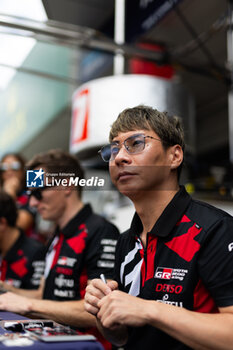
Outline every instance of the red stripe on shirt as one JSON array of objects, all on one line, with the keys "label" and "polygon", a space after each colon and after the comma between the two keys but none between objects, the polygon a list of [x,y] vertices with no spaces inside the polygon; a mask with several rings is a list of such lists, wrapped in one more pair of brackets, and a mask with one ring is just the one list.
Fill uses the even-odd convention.
[{"label": "red stripe on shirt", "polygon": [[213,299],[208,291],[205,287],[201,280],[200,279],[194,291],[194,311],[204,313],[217,313],[219,312],[217,307]]},{"label": "red stripe on shirt", "polygon": [[155,272],[155,265],[154,261],[156,252],[157,244],[157,237],[155,237],[151,235],[150,234],[148,238],[147,257],[147,265],[146,280],[148,280],[154,278]]}]

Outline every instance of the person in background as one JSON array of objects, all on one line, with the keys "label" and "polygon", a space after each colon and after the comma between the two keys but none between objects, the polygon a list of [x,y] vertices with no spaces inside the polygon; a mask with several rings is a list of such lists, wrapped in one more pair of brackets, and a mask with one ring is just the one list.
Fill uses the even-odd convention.
[{"label": "person in background", "polygon": [[25,161],[21,155],[16,153],[8,153],[2,157],[0,164],[0,187],[11,196],[15,200],[18,210],[17,226],[21,228],[25,232],[27,236],[39,239],[34,229],[35,225],[35,218],[36,212],[29,205],[29,199],[26,192],[26,178]]},{"label": "person in background", "polygon": [[96,316],[97,324],[107,339],[127,350],[156,349],[195,349],[232,350],[233,335],[233,219],[229,214],[205,203],[192,199],[183,186],[179,186],[179,176],[183,162],[184,142],[184,133],[179,119],[145,105],[124,110],[113,124],[110,133],[110,144],[102,148],[101,153],[104,160],[109,162],[109,168],[111,179],[121,193],[130,198],[134,204],[136,211],[129,230],[121,235],[118,242],[116,253],[115,281],[104,282],[99,279],[93,279],[87,288],[85,299],[85,307],[87,311]]},{"label": "person in background", "polygon": [[[53,174],[58,174],[57,180],[69,180],[69,174],[79,179],[84,179],[84,173],[76,157],[59,150],[52,150],[36,155],[27,165],[29,170],[45,171],[44,178],[47,185],[43,187],[31,188],[30,199],[30,205],[37,209],[43,219],[53,221],[56,225],[56,229],[52,238],[48,245],[47,250],[45,269],[45,278],[43,286],[36,291],[12,290],[16,293],[6,293],[0,296],[0,309],[30,315],[51,319],[63,324],[69,325],[95,333],[96,329],[89,329],[95,325],[95,318],[85,311],[83,298],[87,284],[94,278],[98,278],[102,272],[108,279],[113,277],[115,258],[115,249],[119,233],[116,227],[99,215],[95,214],[89,204],[84,204],[81,197],[82,187],[74,184],[67,186],[61,184],[57,186],[52,182]],[[105,342],[105,347],[109,348],[110,344]]]},{"label": "person in background", "polygon": [[20,228],[16,227],[17,215],[17,210],[15,202],[11,196],[0,189],[0,267],[0,278],[1,282],[0,284],[1,288],[10,288],[12,287],[30,289],[38,289],[44,272],[45,247],[39,242],[26,236]]}]

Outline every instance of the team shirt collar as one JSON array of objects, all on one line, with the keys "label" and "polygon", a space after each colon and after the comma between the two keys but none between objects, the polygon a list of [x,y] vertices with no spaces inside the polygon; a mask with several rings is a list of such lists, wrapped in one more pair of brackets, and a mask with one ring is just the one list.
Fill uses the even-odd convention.
[{"label": "team shirt collar", "polygon": [[[158,219],[149,234],[151,234],[162,237],[166,237],[171,231],[183,215],[191,200],[190,195],[186,191],[184,186],[181,186],[180,189],[166,207]],[[140,218],[136,212],[135,213],[131,225],[130,229],[130,233],[134,235],[139,236],[143,230],[142,222],[141,222]]]}]

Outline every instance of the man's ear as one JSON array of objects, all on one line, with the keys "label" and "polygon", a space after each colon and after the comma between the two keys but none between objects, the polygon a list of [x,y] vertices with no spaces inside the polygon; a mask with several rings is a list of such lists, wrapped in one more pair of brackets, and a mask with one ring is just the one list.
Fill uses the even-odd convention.
[{"label": "man's ear", "polygon": [[183,160],[183,151],[181,146],[177,144],[171,147],[171,169],[177,169],[181,164]]},{"label": "man's ear", "polygon": [[68,185],[69,184],[69,180],[71,180],[67,177],[64,178],[67,182],[67,186],[62,186],[62,191],[64,191],[65,197],[69,197],[71,195],[74,185]]},{"label": "man's ear", "polygon": [[74,190],[75,192],[75,188],[74,185],[69,186],[64,187],[64,189],[63,189],[65,192],[65,197],[70,197],[70,196],[73,192]]},{"label": "man's ear", "polygon": [[69,187],[71,186],[68,186],[64,189],[63,190],[65,194],[65,197],[69,197],[71,195],[72,191],[73,190]]}]

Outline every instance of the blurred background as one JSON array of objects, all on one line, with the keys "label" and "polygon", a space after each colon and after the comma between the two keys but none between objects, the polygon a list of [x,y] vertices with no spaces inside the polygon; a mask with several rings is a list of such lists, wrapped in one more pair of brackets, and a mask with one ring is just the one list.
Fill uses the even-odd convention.
[{"label": "blurred background", "polygon": [[182,117],[186,133],[186,144],[185,165],[181,181],[194,197],[206,200],[233,214],[232,200],[233,196],[232,166],[233,156],[233,104],[232,75],[233,53],[232,18],[233,2],[225,0],[80,0],[0,0],[0,157],[9,152],[19,152],[28,160],[36,153],[53,148],[60,148],[75,154],[81,159],[88,175],[101,176],[107,180],[105,191],[85,191],[86,201],[92,201],[96,210],[115,222],[122,231],[129,226],[133,209],[130,203],[112,188],[106,166],[97,155],[98,149],[107,142],[110,126],[122,109],[140,104],[148,104],[155,108],[177,114]]}]

